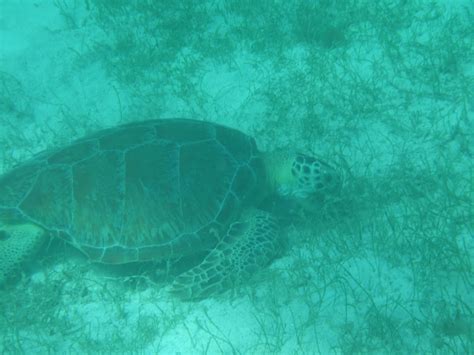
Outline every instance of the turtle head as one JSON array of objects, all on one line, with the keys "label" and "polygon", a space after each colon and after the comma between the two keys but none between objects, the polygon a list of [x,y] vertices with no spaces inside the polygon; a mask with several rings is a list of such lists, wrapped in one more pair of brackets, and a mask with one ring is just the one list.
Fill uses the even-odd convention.
[{"label": "turtle head", "polygon": [[285,153],[278,153],[269,159],[269,174],[272,180],[273,190],[283,197],[291,197],[301,201],[305,201],[319,196],[323,197],[326,195],[333,194],[340,190],[342,183],[341,176],[337,170],[319,158],[314,157],[300,153],[289,154]]},{"label": "turtle head", "polygon": [[46,234],[44,229],[32,224],[4,225],[0,223],[0,284],[4,283],[19,266],[36,252],[43,243],[46,238]]}]

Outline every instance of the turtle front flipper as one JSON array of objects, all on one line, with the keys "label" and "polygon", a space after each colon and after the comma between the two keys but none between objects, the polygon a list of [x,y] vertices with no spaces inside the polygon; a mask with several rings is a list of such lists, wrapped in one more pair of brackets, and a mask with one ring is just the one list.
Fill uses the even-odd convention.
[{"label": "turtle front flipper", "polygon": [[45,231],[41,228],[32,224],[10,225],[0,225],[0,284],[3,284],[20,265],[29,257],[35,253],[46,239]]},{"label": "turtle front flipper", "polygon": [[284,245],[276,220],[268,213],[262,211],[250,210],[241,221],[233,223],[229,228],[227,234],[206,257],[200,264],[178,276],[172,284],[171,293],[183,299],[192,300],[201,299],[211,295],[219,293],[240,284],[258,270],[266,266],[283,251]]}]

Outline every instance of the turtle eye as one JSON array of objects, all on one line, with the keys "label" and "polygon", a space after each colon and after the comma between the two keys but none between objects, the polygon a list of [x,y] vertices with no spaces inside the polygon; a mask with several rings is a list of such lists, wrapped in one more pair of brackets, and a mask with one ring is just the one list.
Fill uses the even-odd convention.
[{"label": "turtle eye", "polygon": [[2,241],[6,240],[10,238],[10,234],[8,233],[4,230],[0,230],[0,241]]}]

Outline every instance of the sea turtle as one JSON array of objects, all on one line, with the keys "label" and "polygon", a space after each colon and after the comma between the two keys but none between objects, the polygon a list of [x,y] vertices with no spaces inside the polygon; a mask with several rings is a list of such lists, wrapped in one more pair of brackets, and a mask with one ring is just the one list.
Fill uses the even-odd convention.
[{"label": "sea turtle", "polygon": [[248,277],[280,254],[286,244],[276,216],[271,213],[276,201],[290,199],[303,202],[314,194],[334,191],[340,184],[339,176],[335,169],[318,159],[301,154],[274,153],[266,154],[259,152],[254,139],[235,129],[208,122],[186,119],[159,119],[128,124],[100,131],[61,148],[43,152],[0,177],[0,281],[4,280],[28,258],[32,258],[49,237],[60,238],[79,250],[92,261],[107,264],[120,264],[151,261],[199,260],[174,279],[171,286],[172,292],[186,299],[198,299],[224,290]]}]

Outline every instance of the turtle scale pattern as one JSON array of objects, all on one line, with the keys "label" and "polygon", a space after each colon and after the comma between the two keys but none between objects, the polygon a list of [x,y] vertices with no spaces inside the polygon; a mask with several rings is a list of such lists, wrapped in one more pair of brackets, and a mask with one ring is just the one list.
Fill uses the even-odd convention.
[{"label": "turtle scale pattern", "polygon": [[264,165],[253,139],[239,131],[212,123],[185,119],[170,119],[139,122],[108,129],[75,142],[68,146],[40,154],[0,178],[0,219],[9,223],[31,223],[42,227],[52,235],[65,239],[94,261],[113,264],[141,261],[171,259],[211,249],[216,245],[230,224],[237,219],[243,208],[257,204],[266,180]]}]

